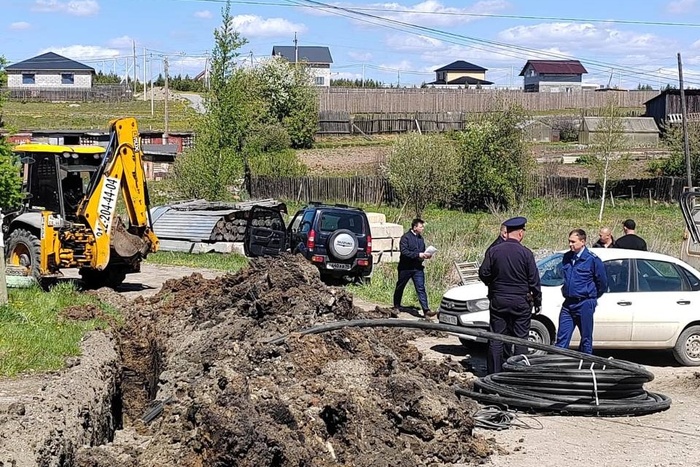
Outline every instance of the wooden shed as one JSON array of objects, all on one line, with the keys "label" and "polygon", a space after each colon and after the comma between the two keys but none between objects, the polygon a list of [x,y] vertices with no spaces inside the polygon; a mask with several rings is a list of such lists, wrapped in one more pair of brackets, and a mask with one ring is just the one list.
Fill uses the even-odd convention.
[{"label": "wooden shed", "polygon": [[[680,89],[665,90],[657,96],[649,100],[644,103],[646,110],[644,116],[653,118],[659,128],[663,128],[664,125],[680,122],[680,116],[682,112],[681,106]],[[698,120],[700,116],[700,90],[696,89],[690,89],[684,91],[689,120]]]},{"label": "wooden shed", "polygon": [[533,119],[522,122],[517,126],[521,129],[524,141],[529,142],[551,142],[552,140],[553,130],[551,126],[540,120]]},{"label": "wooden shed", "polygon": [[[659,140],[659,130],[653,118],[649,117],[622,117],[621,120],[624,136],[627,140],[629,145],[633,147],[654,147],[658,146]],[[583,144],[590,144],[595,143],[597,136],[600,132],[599,128],[604,119],[603,117],[584,117],[579,135],[579,142]]]}]

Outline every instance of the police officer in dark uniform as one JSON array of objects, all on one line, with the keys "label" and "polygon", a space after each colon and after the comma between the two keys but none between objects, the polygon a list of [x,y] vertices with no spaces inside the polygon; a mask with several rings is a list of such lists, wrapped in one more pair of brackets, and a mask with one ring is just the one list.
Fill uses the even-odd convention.
[{"label": "police officer in dark uniform", "polygon": [[564,302],[560,311],[558,331],[555,346],[562,348],[568,348],[574,329],[578,326],[581,336],[579,351],[588,354],[592,353],[594,314],[598,299],[607,291],[608,284],[606,270],[600,258],[586,248],[586,232],[581,229],[573,229],[569,235],[569,244],[570,250],[562,257],[562,273],[564,277],[564,283],[562,287]]},{"label": "police officer in dark uniform", "polygon": [[[515,217],[503,222],[508,234],[504,241],[488,249],[479,271],[479,277],[488,287],[488,297],[490,301],[490,332],[526,339],[529,332],[533,305],[537,314],[540,310],[542,298],[539,275],[533,253],[521,244],[524,235],[527,219],[523,217]],[[487,367],[489,374],[500,372],[504,361],[504,347],[501,341],[489,340]],[[515,354],[527,354],[527,346],[515,346]]]}]

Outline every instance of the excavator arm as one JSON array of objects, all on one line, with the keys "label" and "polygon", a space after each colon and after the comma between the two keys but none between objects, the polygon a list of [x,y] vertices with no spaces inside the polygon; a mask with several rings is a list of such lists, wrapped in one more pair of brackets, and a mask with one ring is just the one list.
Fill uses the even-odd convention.
[{"label": "excavator arm", "polygon": [[[92,267],[102,271],[110,262],[112,251],[124,258],[145,257],[147,253],[157,251],[159,241],[151,229],[149,214],[149,203],[138,127],[135,119],[130,117],[110,120],[110,141],[102,163],[91,179],[86,195],[78,209],[78,215],[84,219],[91,229],[95,238],[95,246],[92,257]],[[117,202],[120,192],[124,200],[129,222],[128,229],[116,216]]]}]

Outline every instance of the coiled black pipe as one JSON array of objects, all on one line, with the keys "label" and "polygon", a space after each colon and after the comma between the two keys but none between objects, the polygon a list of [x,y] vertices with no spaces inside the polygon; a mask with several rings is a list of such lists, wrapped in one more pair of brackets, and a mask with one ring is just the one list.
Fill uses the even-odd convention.
[{"label": "coiled black pipe", "polygon": [[[455,387],[456,394],[470,397],[480,402],[539,412],[617,416],[628,415],[641,415],[664,410],[670,407],[671,399],[664,395],[645,391],[642,384],[653,380],[653,374],[641,365],[623,360],[609,359],[477,329],[424,321],[389,319],[363,319],[328,323],[301,330],[298,334],[317,334],[350,327],[397,327],[441,331],[497,340],[511,344],[523,345],[557,355],[533,356],[512,356],[504,365],[505,371],[478,379],[474,384],[474,390]],[[283,336],[268,341],[273,344],[283,343],[289,336]]]}]

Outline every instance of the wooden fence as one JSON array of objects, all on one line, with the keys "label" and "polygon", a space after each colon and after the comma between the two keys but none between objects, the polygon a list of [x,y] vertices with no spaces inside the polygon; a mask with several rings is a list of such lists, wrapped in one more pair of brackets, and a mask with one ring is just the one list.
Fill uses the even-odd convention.
[{"label": "wooden fence", "polygon": [[[313,201],[332,201],[350,203],[384,204],[399,202],[396,194],[386,178],[377,176],[333,177],[273,177],[253,176],[251,180],[251,198],[277,198],[304,202]],[[615,198],[651,199],[670,202],[677,201],[685,185],[685,178],[659,177],[647,179],[634,179],[618,181],[613,187],[612,193]],[[592,183],[586,178],[580,178],[549,176],[533,176],[530,182],[530,188],[527,194],[528,198],[546,197],[557,198],[580,199],[600,197],[601,189],[598,184]]]},{"label": "wooden fence", "polygon": [[405,88],[393,89],[370,89],[336,88],[331,87],[319,90],[320,111],[344,111],[352,114],[369,113],[424,112],[436,113],[443,112],[474,112],[479,113],[495,111],[501,111],[514,105],[519,105],[529,111],[602,108],[611,100],[619,107],[628,108],[643,108],[645,102],[658,95],[659,91],[585,91],[565,93],[535,93],[518,90],[466,89]]},{"label": "wooden fence", "polygon": [[4,93],[10,100],[32,102],[121,102],[133,100],[133,95],[130,89],[123,85],[93,85],[93,88],[83,89],[59,88],[44,88],[40,89],[24,88],[1,88],[0,93]]}]

